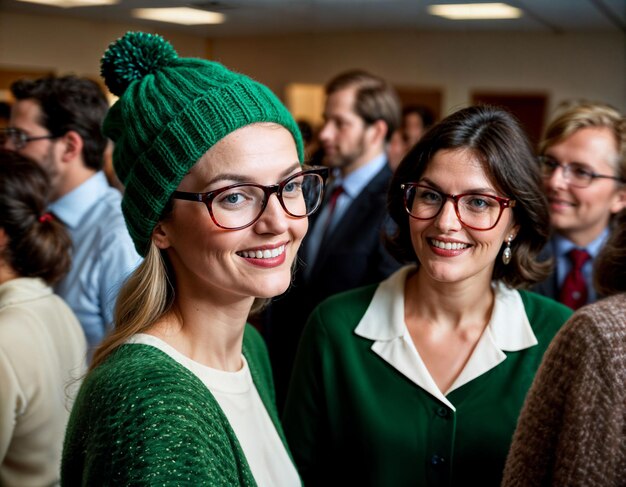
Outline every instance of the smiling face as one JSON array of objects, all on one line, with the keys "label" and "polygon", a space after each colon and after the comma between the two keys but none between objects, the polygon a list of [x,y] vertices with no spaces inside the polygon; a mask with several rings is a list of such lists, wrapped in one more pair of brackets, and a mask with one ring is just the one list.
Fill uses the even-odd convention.
[{"label": "smiling face", "polygon": [[[490,230],[484,231],[473,230],[465,226],[459,221],[452,201],[448,200],[438,215],[432,220],[417,220],[409,217],[409,223],[413,247],[420,264],[419,273],[425,273],[428,278],[438,282],[452,283],[470,280],[477,280],[487,284],[491,281],[495,261],[503,244],[511,234],[514,238],[518,230],[514,223],[512,211],[505,208],[497,225]],[[486,175],[481,163],[471,151],[459,149],[438,151],[428,164],[418,182],[448,194],[478,193],[496,196],[506,196],[497,191],[494,185]]]},{"label": "smiling face", "polygon": [[[626,190],[615,181],[610,179],[596,178],[587,188],[574,188],[562,176],[562,170],[556,170],[550,178],[545,179],[545,186],[550,205],[551,222],[557,232],[578,245],[584,246],[596,239],[608,225],[610,216],[626,206]],[[544,154],[563,164],[578,163],[590,171],[600,174],[613,176],[617,174],[616,162],[617,152],[615,138],[608,127],[586,127],[578,130],[560,142],[546,149]]]},{"label": "smiling face", "polygon": [[[153,238],[158,247],[167,251],[175,273],[178,296],[185,292],[201,294],[218,303],[229,303],[235,300],[257,297],[266,298],[278,295],[286,291],[291,281],[291,268],[301,242],[308,228],[308,220],[287,216],[274,193],[269,199],[264,213],[252,226],[239,230],[223,230],[213,222],[205,205],[201,202],[176,200],[171,215],[156,227]],[[293,136],[283,127],[272,124],[253,124],[235,131],[225,137],[204,154],[180,183],[177,190],[189,192],[207,192],[241,182],[249,182],[265,185],[276,184],[301,170]]]}]

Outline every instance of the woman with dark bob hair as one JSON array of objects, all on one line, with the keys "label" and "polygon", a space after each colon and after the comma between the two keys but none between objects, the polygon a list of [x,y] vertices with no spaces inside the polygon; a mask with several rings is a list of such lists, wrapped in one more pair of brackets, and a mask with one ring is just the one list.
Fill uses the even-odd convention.
[{"label": "woman with dark bob hair", "polygon": [[523,130],[511,115],[500,109],[483,106],[460,110],[433,127],[406,156],[392,179],[387,202],[398,231],[390,241],[394,254],[407,265],[381,283],[331,297],[314,310],[301,341],[284,417],[285,432],[306,485],[412,486],[419,485],[467,485],[498,486],[520,409],[548,343],[572,312],[559,303],[522,289],[543,278],[548,269],[533,260],[548,238],[549,218],[538,170]]}]

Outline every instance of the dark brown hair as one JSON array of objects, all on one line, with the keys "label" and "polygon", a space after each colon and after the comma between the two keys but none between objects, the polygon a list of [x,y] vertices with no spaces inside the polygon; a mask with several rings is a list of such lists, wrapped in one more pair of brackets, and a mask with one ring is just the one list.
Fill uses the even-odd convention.
[{"label": "dark brown hair", "polygon": [[626,210],[623,210],[614,216],[613,225],[613,230],[608,240],[595,261],[594,270],[594,283],[597,290],[601,295],[607,296],[623,292],[626,292]]},{"label": "dark brown hair", "polygon": [[370,125],[379,120],[385,121],[387,130],[384,141],[389,142],[394,131],[400,126],[401,116],[400,102],[394,88],[384,80],[365,71],[359,70],[351,70],[338,75],[326,84],[326,94],[329,95],[341,90],[351,88],[355,88],[354,112],[363,119],[366,124]]},{"label": "dark brown hair", "polygon": [[437,152],[444,150],[470,150],[482,164],[487,176],[502,195],[516,200],[516,206],[512,209],[515,222],[519,227],[518,235],[512,243],[512,259],[509,265],[503,265],[500,255],[496,260],[492,278],[515,288],[527,287],[546,278],[550,270],[550,262],[538,263],[535,259],[548,240],[550,224],[547,201],[542,189],[541,178],[526,135],[515,118],[503,109],[487,106],[474,106],[457,111],[431,128],[409,152],[402,161],[392,179],[388,196],[389,213],[397,225],[397,232],[387,240],[389,251],[401,262],[412,262],[419,263],[411,242],[408,215],[404,206],[404,195],[400,187],[402,183],[418,181]]},{"label": "dark brown hair", "polygon": [[61,77],[50,76],[34,80],[23,79],[15,82],[11,85],[11,91],[16,100],[32,99],[41,107],[41,119],[39,123],[43,126],[54,136],[61,136],[70,131],[76,131],[83,140],[83,157],[86,167],[97,170],[102,169],[104,152],[107,144],[107,138],[102,134],[101,126],[108,109],[108,102],[100,86],[94,81],[84,78],[70,75]]},{"label": "dark brown hair", "polygon": [[62,223],[46,213],[47,196],[50,189],[48,176],[36,163],[16,153],[0,149],[0,226],[8,236],[8,244],[2,251],[2,258],[20,277],[40,277],[49,284],[53,284],[65,276],[71,265],[71,240]]}]

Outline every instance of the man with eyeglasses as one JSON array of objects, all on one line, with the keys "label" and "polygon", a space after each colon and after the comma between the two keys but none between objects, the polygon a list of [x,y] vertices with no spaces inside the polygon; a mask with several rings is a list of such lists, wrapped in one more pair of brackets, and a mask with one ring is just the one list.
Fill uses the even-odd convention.
[{"label": "man with eyeglasses", "polygon": [[91,352],[112,326],[114,305],[120,284],[140,260],[125,225],[121,210],[121,196],[119,191],[110,187],[102,170],[103,156],[107,141],[101,132],[101,125],[108,108],[107,100],[99,86],[91,80],[74,76],[65,76],[16,81],[10,88],[16,102],[12,106],[9,127],[0,130],[0,145],[32,159],[48,172],[51,182],[51,199],[50,212],[66,225],[72,238],[73,248],[71,269],[67,276],[55,286],[55,292],[65,299],[77,316],[83,327]]},{"label": "man with eyeglasses", "polygon": [[626,207],[626,120],[622,114],[608,105],[597,103],[582,103],[565,108],[549,125],[539,148],[539,162],[549,203],[551,219],[554,234],[542,257],[554,259],[555,270],[547,280],[535,286],[535,291],[558,300],[574,309],[597,300],[598,296],[593,287],[593,262],[610,233],[613,216]]}]

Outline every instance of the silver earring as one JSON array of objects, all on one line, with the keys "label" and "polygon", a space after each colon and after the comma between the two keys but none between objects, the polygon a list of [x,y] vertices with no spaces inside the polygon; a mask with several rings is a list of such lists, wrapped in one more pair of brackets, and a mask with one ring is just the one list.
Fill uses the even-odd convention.
[{"label": "silver earring", "polygon": [[512,257],[511,242],[513,238],[513,235],[509,235],[507,241],[506,246],[503,252],[502,256],[502,260],[504,264],[504,265],[508,265],[510,262]]}]

